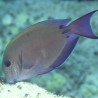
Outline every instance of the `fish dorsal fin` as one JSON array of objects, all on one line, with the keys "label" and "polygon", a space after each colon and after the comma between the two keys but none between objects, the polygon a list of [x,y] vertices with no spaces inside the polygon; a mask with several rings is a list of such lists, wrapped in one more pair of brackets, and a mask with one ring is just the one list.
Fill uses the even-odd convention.
[{"label": "fish dorsal fin", "polygon": [[41,22],[39,23],[48,24],[52,24],[61,25],[65,25],[63,26],[67,25],[70,20],[71,19],[57,19],[53,20],[49,20]]}]

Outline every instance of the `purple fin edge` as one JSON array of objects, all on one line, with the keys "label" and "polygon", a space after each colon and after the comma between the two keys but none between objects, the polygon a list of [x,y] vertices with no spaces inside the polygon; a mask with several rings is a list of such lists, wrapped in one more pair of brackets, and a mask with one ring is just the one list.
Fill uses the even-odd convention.
[{"label": "purple fin edge", "polygon": [[57,58],[53,63],[52,65],[51,65],[47,68],[42,70],[39,74],[39,75],[47,73],[51,71],[57,67],[64,63],[69,56],[76,45],[77,42],[79,38],[80,37],[76,34],[70,34],[68,40],[67,38],[67,43],[64,47],[64,48],[60,54]]}]

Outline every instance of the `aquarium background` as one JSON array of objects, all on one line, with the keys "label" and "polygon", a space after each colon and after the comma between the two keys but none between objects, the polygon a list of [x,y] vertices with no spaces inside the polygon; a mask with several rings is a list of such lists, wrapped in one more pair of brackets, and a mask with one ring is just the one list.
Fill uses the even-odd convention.
[{"label": "aquarium background", "polygon": [[[67,1],[65,0],[0,0],[0,74],[3,78],[4,76],[1,66],[2,68],[2,59],[5,48],[10,41],[25,28],[33,24],[44,20],[51,19],[66,19],[70,18],[71,20],[70,22],[82,16],[87,13],[97,9],[98,11],[98,1],[78,0]],[[83,98],[98,98],[98,40],[94,40],[82,37],[81,37],[74,50],[72,53],[63,65],[51,72],[43,75],[40,75],[29,80],[26,81],[28,82],[35,83],[43,88],[44,88],[50,92],[54,93],[58,95],[63,95],[76,97]],[[93,16],[91,20],[91,25],[94,32],[98,35],[98,12],[96,12]]]}]

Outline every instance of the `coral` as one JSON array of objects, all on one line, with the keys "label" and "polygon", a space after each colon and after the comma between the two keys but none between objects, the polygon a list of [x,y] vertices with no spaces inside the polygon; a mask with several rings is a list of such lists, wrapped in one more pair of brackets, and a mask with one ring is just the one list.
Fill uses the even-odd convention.
[{"label": "coral", "polygon": [[39,87],[35,84],[28,83],[24,82],[20,82],[13,85],[7,84],[0,84],[0,98],[69,98],[71,97],[59,96],[58,96],[48,92],[44,89],[40,87]]}]

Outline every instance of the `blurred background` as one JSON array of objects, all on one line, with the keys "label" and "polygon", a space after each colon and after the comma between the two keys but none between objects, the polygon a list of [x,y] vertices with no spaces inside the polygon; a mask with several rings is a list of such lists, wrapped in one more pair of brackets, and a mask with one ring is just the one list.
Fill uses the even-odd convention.
[{"label": "blurred background", "polygon": [[[63,0],[0,0],[0,76],[4,76],[3,73],[1,66],[2,68],[2,59],[5,48],[7,45],[11,40],[13,38],[20,32],[25,28],[31,25],[44,20],[51,19],[64,19],[71,18],[71,22],[72,21],[92,11],[97,9],[98,11],[98,1],[92,0],[93,1],[85,0],[73,0],[69,1]],[[27,80],[27,82],[31,82],[36,84],[44,88],[50,92],[52,92],[58,95],[61,95],[72,96],[72,98],[76,97],[83,98],[98,98],[98,40],[94,40],[82,37],[81,37],[75,48],[75,49],[64,64],[58,68],[51,72],[46,74],[35,77],[29,80]],[[98,12],[96,12],[93,16],[90,22],[93,30],[98,36]]]}]

